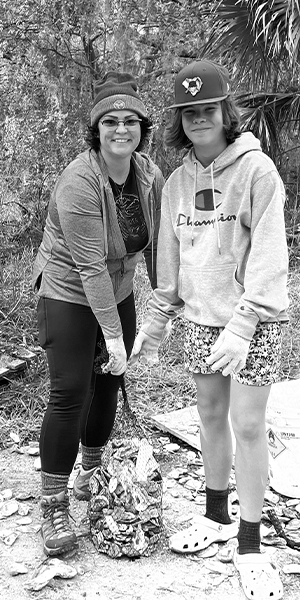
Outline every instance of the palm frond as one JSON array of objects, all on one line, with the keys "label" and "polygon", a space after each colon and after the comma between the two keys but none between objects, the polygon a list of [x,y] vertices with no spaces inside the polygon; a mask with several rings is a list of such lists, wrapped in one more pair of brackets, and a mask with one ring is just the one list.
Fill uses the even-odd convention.
[{"label": "palm frond", "polygon": [[261,93],[251,94],[247,93],[238,95],[236,99],[242,114],[242,129],[252,131],[261,141],[262,148],[276,163],[278,155],[283,153],[281,132],[285,129],[287,132],[300,134],[300,94],[296,93]]},{"label": "palm frond", "polygon": [[299,0],[289,0],[289,17],[287,25],[288,31],[288,35],[290,51],[292,61],[295,63],[299,61],[300,53],[300,5]]},{"label": "palm frond", "polygon": [[254,88],[271,75],[271,69],[265,49],[265,43],[256,33],[253,22],[253,16],[247,0],[223,0],[212,11],[213,19],[213,23],[210,35],[202,51],[202,56],[211,53],[220,54],[227,64],[235,64],[240,80],[245,80],[250,77]]},{"label": "palm frond", "polygon": [[253,89],[260,87],[270,88],[270,81],[273,89],[274,71],[278,70],[281,61],[285,60],[292,69],[296,67],[300,54],[300,11],[299,0],[223,0],[211,10],[212,28],[208,39],[202,50],[202,55],[210,53],[216,53],[226,60],[227,65],[234,62],[240,80],[244,80],[250,77]]},{"label": "palm frond", "polygon": [[240,104],[244,106],[242,113],[242,129],[250,131],[260,140],[263,151],[267,153],[275,162],[277,154],[281,151],[279,132],[276,123],[274,112],[267,103],[260,102],[252,104],[248,104],[244,99],[244,103]]},{"label": "palm frond", "polygon": [[253,26],[258,39],[263,39],[268,56],[271,60],[283,56],[284,52],[288,57],[290,65],[292,68],[298,59],[300,50],[299,41],[300,19],[300,13],[299,0],[274,0],[270,1],[253,0],[249,1],[253,8]]}]

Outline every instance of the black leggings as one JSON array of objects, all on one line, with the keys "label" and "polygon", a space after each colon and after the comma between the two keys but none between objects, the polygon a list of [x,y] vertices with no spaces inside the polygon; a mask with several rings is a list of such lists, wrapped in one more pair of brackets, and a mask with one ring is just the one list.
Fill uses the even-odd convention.
[{"label": "black leggings", "polygon": [[[38,323],[40,344],[46,350],[50,376],[50,397],[43,421],[40,436],[40,451],[42,471],[53,474],[70,474],[78,453],[79,439],[84,446],[93,447],[103,446],[107,440],[114,424],[119,388],[119,378],[110,374],[97,376],[94,371],[94,360],[99,351],[97,344],[103,333],[91,309],[87,306],[40,297],[38,304]],[[124,342],[128,356],[130,355],[134,341],[136,329],[136,315],[133,292],[117,306],[122,326]]]}]

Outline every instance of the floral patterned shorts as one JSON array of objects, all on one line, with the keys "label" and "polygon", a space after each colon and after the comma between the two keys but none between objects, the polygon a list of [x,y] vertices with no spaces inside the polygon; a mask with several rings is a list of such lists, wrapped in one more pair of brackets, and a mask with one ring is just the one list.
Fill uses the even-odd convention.
[{"label": "floral patterned shorts", "polygon": [[[231,375],[233,379],[242,384],[248,385],[263,386],[270,385],[278,380],[281,356],[282,326],[281,322],[273,322],[271,323],[259,323],[256,328],[254,335],[251,342],[245,367],[239,373]],[[209,365],[204,360],[210,355],[212,346],[216,341],[223,328],[216,327],[204,326],[189,321],[185,321],[184,355],[185,369],[193,373],[210,374],[219,371],[213,371]]]}]

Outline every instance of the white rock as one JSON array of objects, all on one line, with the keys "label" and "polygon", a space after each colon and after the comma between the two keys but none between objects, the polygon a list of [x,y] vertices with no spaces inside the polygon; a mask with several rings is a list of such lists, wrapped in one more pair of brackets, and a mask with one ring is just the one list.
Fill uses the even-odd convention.
[{"label": "white rock", "polygon": [[15,500],[8,500],[6,501],[0,505],[0,519],[4,519],[18,512],[19,505],[17,501]]},{"label": "white rock", "polygon": [[7,488],[1,491],[1,495],[4,501],[12,499],[13,495],[13,494],[12,490]]},{"label": "white rock", "polygon": [[170,452],[175,452],[179,450],[180,448],[180,446],[178,444],[174,443],[169,443],[165,444],[165,449]]},{"label": "white rock", "polygon": [[19,525],[28,525],[32,523],[32,518],[27,516],[25,516],[21,518],[16,520],[16,523]]},{"label": "white rock", "polygon": [[36,471],[40,471],[41,469],[41,460],[39,456],[34,462],[34,467]]},{"label": "white rock", "polygon": [[20,574],[24,574],[28,573],[28,569],[24,563],[20,562],[14,562],[16,563],[12,563],[9,569],[9,571],[10,575],[15,576],[16,576]]},{"label": "white rock", "polygon": [[29,455],[34,456],[39,456],[39,447],[29,447],[28,452]]}]

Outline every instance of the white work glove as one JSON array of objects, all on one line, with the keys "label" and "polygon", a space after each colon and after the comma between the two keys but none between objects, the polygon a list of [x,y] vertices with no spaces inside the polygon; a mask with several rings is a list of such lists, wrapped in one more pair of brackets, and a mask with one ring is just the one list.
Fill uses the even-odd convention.
[{"label": "white work glove", "polygon": [[238,373],[241,369],[245,367],[247,356],[249,351],[250,341],[239,336],[226,329],[224,329],[220,334],[217,340],[211,349],[211,354],[206,360],[207,364],[209,364],[213,371],[221,370],[223,377],[234,373]]},{"label": "white work glove", "polygon": [[140,358],[142,363],[144,362],[151,366],[159,362],[158,353],[158,349],[160,344],[160,340],[152,337],[147,334],[141,329],[137,335],[129,361],[129,365],[135,364]]},{"label": "white work glove", "polygon": [[[169,321],[161,326],[159,319],[153,319],[145,323],[137,335],[129,361],[129,365],[135,364],[139,359],[150,366],[159,363],[158,352],[159,344],[170,335],[172,326],[170,321]],[[147,333],[144,331],[144,327],[147,328]],[[148,333],[150,329],[151,334]]]},{"label": "white work glove", "polygon": [[162,341],[168,339],[171,334],[172,330],[172,322],[170,319],[167,323],[163,332]]},{"label": "white work glove", "polygon": [[111,375],[118,376],[124,373],[126,369],[127,363],[127,355],[123,340],[123,336],[118,336],[120,337],[105,340],[106,345],[109,356],[109,360],[107,364],[102,367],[103,373],[111,372]]}]

